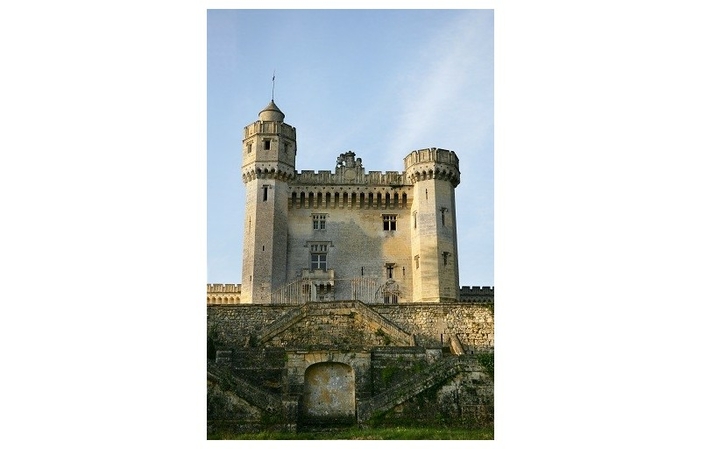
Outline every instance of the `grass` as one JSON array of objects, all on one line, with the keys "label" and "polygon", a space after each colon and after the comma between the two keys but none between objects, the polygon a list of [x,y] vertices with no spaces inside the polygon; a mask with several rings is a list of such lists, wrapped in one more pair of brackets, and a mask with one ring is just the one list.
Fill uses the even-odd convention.
[{"label": "grass", "polygon": [[493,429],[428,428],[417,428],[395,427],[393,428],[361,429],[355,428],[330,432],[302,432],[298,433],[284,432],[272,432],[264,431],[257,433],[238,434],[233,432],[221,431],[208,434],[208,439],[215,440],[235,439],[244,440],[329,440],[333,439],[350,440],[493,440]]}]

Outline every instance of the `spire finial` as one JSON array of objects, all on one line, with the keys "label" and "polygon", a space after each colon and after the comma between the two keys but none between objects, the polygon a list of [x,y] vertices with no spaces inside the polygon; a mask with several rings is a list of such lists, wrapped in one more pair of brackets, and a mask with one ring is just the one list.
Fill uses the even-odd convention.
[{"label": "spire finial", "polygon": [[272,78],[272,96],[271,101],[274,101],[274,97],[275,79],[275,70],[274,70]]}]

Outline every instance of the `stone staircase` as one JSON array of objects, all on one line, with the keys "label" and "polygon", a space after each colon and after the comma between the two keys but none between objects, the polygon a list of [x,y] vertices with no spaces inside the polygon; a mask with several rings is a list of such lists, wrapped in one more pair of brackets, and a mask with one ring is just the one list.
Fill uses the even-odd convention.
[{"label": "stone staircase", "polygon": [[208,380],[218,383],[227,390],[229,390],[252,405],[271,414],[277,413],[282,410],[282,400],[277,396],[265,391],[245,380],[233,374],[226,368],[217,366],[214,362],[208,360],[207,369],[207,376]]},{"label": "stone staircase", "polygon": [[360,423],[367,421],[374,415],[381,414],[435,386],[440,384],[462,372],[482,371],[481,367],[474,356],[462,355],[460,356],[450,356],[432,364],[420,372],[380,394],[364,400],[359,400],[357,406],[357,418]]},{"label": "stone staircase", "polygon": [[300,321],[309,317],[334,315],[332,314],[347,315],[354,314],[365,323],[368,329],[378,329],[392,339],[394,345],[405,346],[415,346],[415,341],[412,335],[406,332],[373,310],[361,301],[332,301],[330,302],[309,302],[295,308],[284,315],[252,336],[252,340],[258,345],[264,344],[285,331]]}]

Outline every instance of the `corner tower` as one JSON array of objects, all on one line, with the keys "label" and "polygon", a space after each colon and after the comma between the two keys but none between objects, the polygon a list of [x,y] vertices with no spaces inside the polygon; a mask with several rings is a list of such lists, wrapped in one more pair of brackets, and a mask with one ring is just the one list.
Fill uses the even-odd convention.
[{"label": "corner tower", "polygon": [[285,123],[282,112],[272,100],[259,114],[258,120],[244,128],[243,140],[242,173],[246,188],[241,303],[271,303],[271,293],[284,285],[286,281],[288,218],[288,181],[295,177],[296,136],[295,128]]},{"label": "corner tower", "polygon": [[412,216],[411,247],[413,262],[413,289],[415,302],[429,302],[454,301],[459,298],[459,290],[457,244],[455,205],[455,189],[460,181],[459,162],[456,154],[452,151],[442,149],[430,148],[414,151],[404,158],[405,176],[414,186],[414,192],[411,212]]}]

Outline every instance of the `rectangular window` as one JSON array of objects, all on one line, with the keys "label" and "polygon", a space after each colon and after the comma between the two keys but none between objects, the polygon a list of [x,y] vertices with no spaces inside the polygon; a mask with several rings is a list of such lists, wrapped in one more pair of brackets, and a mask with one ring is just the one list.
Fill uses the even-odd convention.
[{"label": "rectangular window", "polygon": [[326,228],[326,214],[314,214],[316,215],[312,215],[313,226],[313,230],[325,230]]},{"label": "rectangular window", "polygon": [[417,212],[414,212],[413,215],[413,226],[416,230],[417,226]]},{"label": "rectangular window", "polygon": [[266,150],[270,150],[271,148],[271,140],[267,139],[265,140],[264,141],[264,149]]},{"label": "rectangular window", "polygon": [[447,208],[441,208],[441,218],[442,226],[446,227],[446,216]]},{"label": "rectangular window", "polygon": [[328,243],[321,243],[318,242],[309,244],[310,250],[311,270],[327,270],[328,267],[327,263]]},{"label": "rectangular window", "polygon": [[269,185],[264,185],[263,188],[263,201],[267,201],[268,199],[268,193]]},{"label": "rectangular window", "polygon": [[320,254],[313,253],[311,256],[311,270],[327,270],[327,254]]},{"label": "rectangular window", "polygon": [[417,269],[419,268],[419,255],[414,256],[416,270]]},{"label": "rectangular window", "polygon": [[383,229],[386,231],[393,231],[397,229],[397,222],[396,224],[397,215],[389,214],[384,214],[383,217]]},{"label": "rectangular window", "polygon": [[445,267],[446,266],[448,265],[448,260],[450,253],[448,252],[444,252],[442,253],[443,257],[443,261]]},{"label": "rectangular window", "polygon": [[252,143],[248,143],[247,146],[247,153],[251,153],[252,151]]}]

